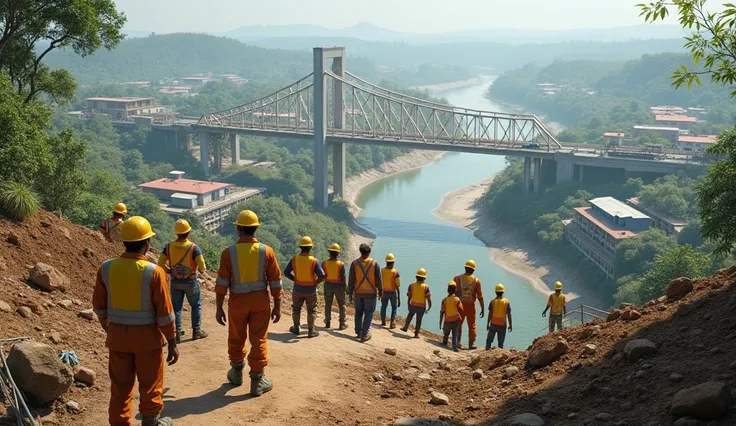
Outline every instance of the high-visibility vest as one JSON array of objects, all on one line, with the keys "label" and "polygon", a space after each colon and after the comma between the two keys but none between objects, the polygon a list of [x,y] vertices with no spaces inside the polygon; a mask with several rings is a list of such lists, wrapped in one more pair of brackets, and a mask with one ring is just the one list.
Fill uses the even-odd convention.
[{"label": "high-visibility vest", "polygon": [[457,294],[463,302],[474,302],[473,297],[475,289],[478,284],[478,279],[473,275],[457,275],[454,280],[458,287]]},{"label": "high-visibility vest", "polygon": [[450,322],[459,320],[460,318],[459,308],[460,300],[457,296],[452,295],[447,297],[443,301],[443,310],[445,313],[445,321]]},{"label": "high-visibility vest", "polygon": [[383,292],[393,292],[397,290],[396,282],[396,278],[399,272],[394,269],[384,268],[383,267],[382,271]]},{"label": "high-visibility vest", "polygon": [[107,309],[105,313],[111,323],[125,325],[146,325],[157,324],[161,326],[168,325],[173,319],[169,317],[156,318],[155,311],[151,301],[151,281],[157,266],[145,260],[125,258],[121,258],[106,260],[101,267],[101,275],[107,291]]},{"label": "high-visibility vest", "polygon": [[368,258],[367,261],[367,266],[364,266],[360,259],[357,259],[353,262],[355,274],[355,288],[354,292],[357,294],[376,294],[377,290],[375,279],[375,275],[377,264],[375,260]]},{"label": "high-visibility vest", "polygon": [[550,311],[552,315],[559,315],[563,313],[563,308],[566,304],[566,300],[564,295],[560,294],[552,293],[548,301],[548,305],[552,308]]},{"label": "high-visibility vest", "polygon": [[336,260],[329,259],[322,262],[322,266],[325,273],[325,282],[335,284],[342,284],[341,276],[341,272],[344,267],[344,263],[342,261],[335,259]]},{"label": "high-visibility vest", "polygon": [[197,264],[194,256],[194,252],[197,247],[194,243],[187,241],[183,244],[175,244],[171,243],[166,245],[164,252],[168,258],[172,277],[176,280],[182,281],[189,281],[196,277]]},{"label": "high-visibility vest", "polygon": [[241,294],[265,290],[269,285],[273,288],[281,288],[281,281],[275,281],[267,282],[265,276],[266,250],[268,246],[259,242],[253,242],[249,243],[238,243],[233,245],[228,248],[232,269],[232,281],[228,281],[221,277],[217,277],[216,284],[229,288],[230,293]]},{"label": "high-visibility vest", "polygon": [[104,220],[105,229],[107,237],[115,241],[121,241],[121,230],[120,225],[122,225],[123,221],[122,219],[118,221],[113,221],[112,218],[109,218]]},{"label": "high-visibility vest", "polygon": [[491,324],[503,326],[506,325],[506,317],[509,301],[505,298],[496,298],[491,301],[492,313]]},{"label": "high-visibility vest", "polygon": [[296,285],[310,287],[316,286],[317,281],[317,277],[314,272],[318,262],[316,258],[310,255],[307,256],[299,255],[292,258],[292,267],[294,274],[294,284]]},{"label": "high-visibility vest", "polygon": [[410,285],[410,289],[409,291],[411,296],[410,303],[411,306],[426,307],[426,294],[429,287],[426,283],[416,282]]}]

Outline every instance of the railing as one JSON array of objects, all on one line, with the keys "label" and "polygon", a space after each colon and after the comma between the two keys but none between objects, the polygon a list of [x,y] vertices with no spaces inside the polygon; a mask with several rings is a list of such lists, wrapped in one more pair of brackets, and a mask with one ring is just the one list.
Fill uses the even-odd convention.
[{"label": "railing", "polygon": [[[568,326],[569,327],[585,324],[586,322],[598,320],[605,320],[610,313],[610,312],[586,305],[581,304],[579,308],[569,311],[563,316],[563,327],[567,319]],[[548,325],[539,330],[539,333],[548,329]]]},{"label": "railing", "polygon": [[31,413],[25,401],[24,395],[15,383],[7,363],[2,344],[15,343],[28,340],[28,338],[23,337],[21,338],[0,339],[0,362],[2,362],[2,366],[0,366],[0,390],[6,402],[10,404],[18,426],[37,426],[38,424]]}]

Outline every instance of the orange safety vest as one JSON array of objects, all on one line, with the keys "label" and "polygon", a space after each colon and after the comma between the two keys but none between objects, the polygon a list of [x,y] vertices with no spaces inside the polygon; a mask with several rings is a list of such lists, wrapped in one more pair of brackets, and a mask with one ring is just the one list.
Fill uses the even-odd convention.
[{"label": "orange safety vest", "polygon": [[[479,281],[475,276],[471,275],[457,275],[454,280],[458,287],[457,294],[463,302],[475,302],[476,287],[479,283]],[[469,278],[469,280],[465,278]]]},{"label": "orange safety vest", "polygon": [[355,274],[355,287],[354,294],[377,294],[377,287],[375,282],[375,272],[377,265],[376,261],[371,258],[366,259],[367,267],[364,266],[361,259],[357,259],[353,262]]},{"label": "orange safety vest", "polygon": [[325,275],[325,282],[333,284],[342,284],[341,277],[341,272],[344,267],[344,263],[342,261],[335,259],[336,260],[330,259],[323,261],[322,265]]},{"label": "orange safety vest", "polygon": [[411,284],[409,289],[408,294],[411,298],[410,301],[410,305],[420,307],[426,307],[426,300],[428,295],[430,295],[429,290],[429,286],[425,283],[414,282],[416,283]]},{"label": "orange safety vest", "polygon": [[[101,269],[101,276],[107,291],[107,305],[106,314],[110,323],[125,325],[146,325],[157,324],[161,326],[169,324],[173,319],[168,317],[162,318],[157,318],[151,299],[151,282],[157,266],[153,263],[144,260],[124,258],[109,259],[103,263]],[[98,311],[98,315],[104,313]]]},{"label": "orange safety vest", "polygon": [[292,258],[292,267],[294,274],[294,284],[300,286],[311,287],[316,286],[318,278],[314,271],[318,262],[314,256],[310,255],[307,256],[303,255],[298,255]]},{"label": "orange safety vest", "polygon": [[398,275],[398,271],[394,269],[382,268],[382,272],[383,290],[385,292],[393,292],[399,289],[396,283],[396,279]]},{"label": "orange safety vest", "polygon": [[445,321],[448,322],[456,321],[460,320],[460,309],[459,307],[460,303],[460,299],[456,296],[452,295],[447,297],[443,300],[442,311],[445,312]]},{"label": "orange safety vest", "polygon": [[509,304],[509,301],[505,298],[496,298],[491,301],[492,313],[491,324],[495,325],[504,326],[506,325],[506,316]]},{"label": "orange safety vest", "polygon": [[265,276],[265,271],[266,253],[267,245],[259,242],[250,243],[236,243],[228,248],[232,270],[232,282],[228,281],[221,277],[217,277],[216,284],[222,286],[229,288],[230,293],[247,293],[265,290],[270,284],[272,288],[281,287],[280,281],[267,282]]}]

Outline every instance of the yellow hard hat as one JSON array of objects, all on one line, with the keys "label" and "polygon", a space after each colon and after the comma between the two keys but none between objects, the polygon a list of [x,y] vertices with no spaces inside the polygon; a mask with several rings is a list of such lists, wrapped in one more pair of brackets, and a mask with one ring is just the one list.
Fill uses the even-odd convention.
[{"label": "yellow hard hat", "polygon": [[426,279],[427,277],[427,273],[425,269],[424,268],[420,268],[415,275],[418,277],[424,278]]},{"label": "yellow hard hat", "polygon": [[176,234],[179,235],[186,234],[190,232],[191,232],[192,228],[190,224],[187,220],[183,219],[179,219],[175,224],[174,229]]},{"label": "yellow hard hat", "polygon": [[495,288],[495,292],[505,292],[505,288],[504,285],[499,283],[500,284],[497,284]]},{"label": "yellow hard hat", "polygon": [[247,210],[242,210],[238,215],[235,225],[240,226],[249,227],[260,226],[259,220],[257,215],[253,211]]},{"label": "yellow hard hat", "polygon": [[308,236],[303,236],[299,241],[298,245],[300,246],[298,247],[312,247],[313,245],[313,243],[312,239]]},{"label": "yellow hard hat", "polygon": [[465,263],[464,267],[474,269],[475,271],[476,267],[476,262],[473,260],[469,260]]},{"label": "yellow hard hat", "polygon": [[140,216],[134,216],[124,222],[121,227],[121,238],[123,242],[134,242],[146,240],[156,235],[152,230],[151,226],[148,220]]},{"label": "yellow hard hat", "polygon": [[554,286],[555,288],[555,290],[562,290],[563,286],[561,282],[560,281],[556,281]]},{"label": "yellow hard hat", "polygon": [[339,253],[341,252],[341,248],[338,243],[335,243],[331,244],[328,250],[329,251]]},{"label": "yellow hard hat", "polygon": [[127,213],[127,206],[123,203],[121,202],[116,204],[113,211],[116,213],[124,215],[128,214]]},{"label": "yellow hard hat", "polygon": [[453,287],[457,288],[457,283],[454,281],[449,281],[448,283],[448,287]]},{"label": "yellow hard hat", "polygon": [[388,262],[395,262],[395,257],[392,253],[388,253],[385,258],[385,261]]}]

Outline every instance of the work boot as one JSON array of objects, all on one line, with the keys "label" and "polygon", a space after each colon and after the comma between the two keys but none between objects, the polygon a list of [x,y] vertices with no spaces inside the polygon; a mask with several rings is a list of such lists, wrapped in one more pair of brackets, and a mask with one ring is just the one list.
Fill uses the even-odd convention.
[{"label": "work boot", "polygon": [[182,337],[184,334],[184,332],[180,330],[177,330],[176,333],[176,337],[175,337],[177,344],[182,342]]},{"label": "work boot", "polygon": [[401,328],[401,331],[406,332],[408,332],[408,325],[405,325],[407,326]]},{"label": "work boot", "polygon": [[419,339],[420,337],[418,332],[414,334],[413,338],[415,339]]},{"label": "work boot", "polygon": [[289,329],[290,332],[295,335],[298,336],[300,335],[300,326],[295,324],[296,325],[291,326]]},{"label": "work boot", "polygon": [[250,372],[251,385],[250,390],[250,394],[254,396],[260,396],[264,393],[271,391],[273,387],[272,381],[263,374],[265,373],[258,373]]},{"label": "work boot", "polygon": [[341,322],[339,328],[339,330],[344,330],[348,328],[348,324],[347,326],[346,322]]},{"label": "work boot", "polygon": [[146,416],[142,417],[142,426],[173,426],[174,423],[172,419],[168,417],[160,417],[160,414],[155,416]]},{"label": "work boot", "polygon": [[327,320],[325,322],[325,327],[326,329],[330,329],[331,327],[331,321]]},{"label": "work boot", "polygon": [[388,328],[393,329],[397,328],[396,327],[396,323],[395,320],[392,320],[390,323],[390,327]]},{"label": "work boot", "polygon": [[370,332],[362,335],[360,340],[362,341],[360,342],[365,342],[369,341],[372,337],[372,335]]},{"label": "work boot", "polygon": [[238,363],[231,363],[231,369],[227,372],[227,377],[230,383],[236,386],[241,386],[243,383],[243,376],[244,362]]},{"label": "work boot", "polygon": [[200,328],[197,328],[193,330],[192,339],[194,340],[207,338],[209,334],[205,331]]},{"label": "work boot", "polygon": [[384,327],[386,326],[386,322],[385,318],[382,318],[381,322],[381,326]]},{"label": "work boot", "polygon": [[470,341],[468,347],[469,350],[473,350],[477,349],[477,347],[474,343],[474,341]]},{"label": "work boot", "polygon": [[309,328],[308,333],[308,338],[313,338],[319,336],[319,331],[313,328]]}]

